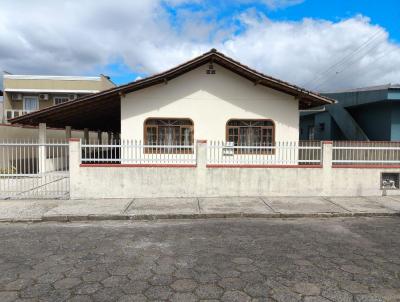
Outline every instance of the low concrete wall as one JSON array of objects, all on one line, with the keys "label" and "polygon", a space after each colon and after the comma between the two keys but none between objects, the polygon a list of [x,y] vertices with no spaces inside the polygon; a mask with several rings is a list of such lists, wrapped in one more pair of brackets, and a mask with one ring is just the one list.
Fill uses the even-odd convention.
[{"label": "low concrete wall", "polygon": [[197,166],[191,167],[108,167],[84,166],[80,165],[80,148],[79,141],[71,142],[70,151],[70,195],[72,199],[87,198],[126,198],[149,197],[207,197],[230,196],[376,196],[384,194],[380,187],[380,173],[384,171],[400,173],[400,169],[358,168],[332,168],[331,159],[332,145],[324,145],[324,161],[322,167],[303,168],[299,167],[281,168],[211,168],[206,166],[206,149],[205,144],[198,144]]}]

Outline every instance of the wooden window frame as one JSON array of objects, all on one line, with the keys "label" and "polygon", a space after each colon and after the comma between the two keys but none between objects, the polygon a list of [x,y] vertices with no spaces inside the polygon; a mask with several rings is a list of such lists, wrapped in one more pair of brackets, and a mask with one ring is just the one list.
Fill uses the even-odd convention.
[{"label": "wooden window frame", "polygon": [[[259,122],[270,122],[273,124],[270,126],[255,126],[254,128],[259,127],[257,128],[261,128],[261,133],[263,129],[271,129],[272,131],[272,146],[275,146],[275,129],[276,125],[274,121],[271,119],[249,119],[231,118],[233,119],[229,119],[226,123],[226,142],[229,142],[229,130],[232,129],[248,128],[250,127],[240,126],[229,126],[228,124],[233,121],[238,121]],[[266,150],[262,150],[262,152],[257,151],[255,148],[256,152],[251,152],[252,149],[247,149],[250,150],[246,152],[242,149],[234,148],[234,153],[239,155],[242,154],[247,155],[252,154],[256,154],[275,155],[275,149]],[[239,129],[238,133],[239,139],[240,137],[240,131]]]},{"label": "wooden window frame", "polygon": [[[176,120],[180,121],[184,120],[186,121],[190,121],[191,125],[179,125],[179,138],[181,142],[182,136],[182,129],[186,128],[190,129],[191,139],[189,146],[194,147],[194,123],[192,119],[188,118],[163,117],[150,117],[145,119],[144,124],[143,131],[144,145],[149,145],[148,143],[147,128],[156,128],[156,141],[158,146],[159,125],[147,125],[149,120]],[[172,152],[167,152],[162,148],[158,147],[154,148],[147,147],[149,148],[144,148],[144,153],[149,154],[191,154],[194,152],[194,148],[183,149],[177,149]],[[178,143],[173,145],[179,145]]]}]

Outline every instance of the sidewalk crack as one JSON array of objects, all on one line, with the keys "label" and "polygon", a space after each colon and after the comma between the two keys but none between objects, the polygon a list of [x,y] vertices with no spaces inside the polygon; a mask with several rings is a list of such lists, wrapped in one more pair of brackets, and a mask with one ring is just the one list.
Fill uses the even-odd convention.
[{"label": "sidewalk crack", "polygon": [[122,214],[125,214],[126,212],[133,203],[135,200],[135,198],[131,200],[124,208],[122,212]]},{"label": "sidewalk crack", "polygon": [[344,207],[332,201],[329,198],[322,196],[319,197],[330,203],[350,213],[353,212]]},{"label": "sidewalk crack", "polygon": [[264,197],[259,196],[259,198],[266,206],[268,208],[274,213],[280,213],[276,211],[264,200]]},{"label": "sidewalk crack", "polygon": [[199,214],[201,214],[201,212],[200,199],[197,197],[196,197],[198,209]]}]

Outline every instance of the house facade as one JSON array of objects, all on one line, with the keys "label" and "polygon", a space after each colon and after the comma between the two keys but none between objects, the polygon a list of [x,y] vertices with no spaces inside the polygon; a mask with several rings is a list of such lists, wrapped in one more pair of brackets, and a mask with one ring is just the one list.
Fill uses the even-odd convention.
[{"label": "house facade", "polygon": [[333,103],[330,99],[258,72],[220,53],[214,49],[204,54],[165,72],[102,92],[33,113],[26,116],[14,119],[13,123],[24,123],[34,125],[43,122],[52,127],[71,126],[76,129],[86,128],[92,130],[113,132],[123,140],[140,140],[146,145],[193,145],[196,140],[212,140],[229,142],[235,145],[272,145],[276,142],[294,142],[299,140],[299,109]]},{"label": "house facade", "polygon": [[143,140],[145,144],[193,144],[193,141],[200,139],[227,141],[245,145],[271,144],[275,141],[298,141],[298,112],[299,102],[295,97],[261,85],[256,85],[237,74],[217,64],[211,64],[213,73],[207,73],[210,68],[210,64],[204,64],[168,82],[127,94],[121,98],[121,138],[128,140]]},{"label": "house facade", "polygon": [[4,122],[16,117],[62,103],[77,99],[77,98],[115,87],[108,77],[103,75],[96,77],[68,76],[53,76],[31,75],[22,75],[4,74],[3,79],[4,98],[3,105],[3,118]]}]

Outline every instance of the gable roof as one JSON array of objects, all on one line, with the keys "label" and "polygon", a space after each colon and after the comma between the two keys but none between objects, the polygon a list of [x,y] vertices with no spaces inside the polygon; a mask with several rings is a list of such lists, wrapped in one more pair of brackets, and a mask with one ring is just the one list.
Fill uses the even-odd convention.
[{"label": "gable roof", "polygon": [[[286,93],[295,97],[299,100],[300,109],[304,109],[321,105],[335,103],[334,100],[291,84],[263,74],[230,58],[219,52],[215,48],[193,59],[164,72],[120,86],[106,90],[68,102],[53,106],[25,115],[12,119],[11,122],[15,123],[36,125],[42,122],[46,123],[52,127],[63,127],[67,125],[71,126],[77,129],[88,128],[92,130],[109,130],[118,131],[120,126],[120,115],[119,102],[120,96],[155,85],[167,82],[179,76],[205,64],[211,62],[219,65],[251,81],[256,85],[262,85]],[[106,122],[104,119],[100,122],[98,120],[103,118],[111,120]]]}]

